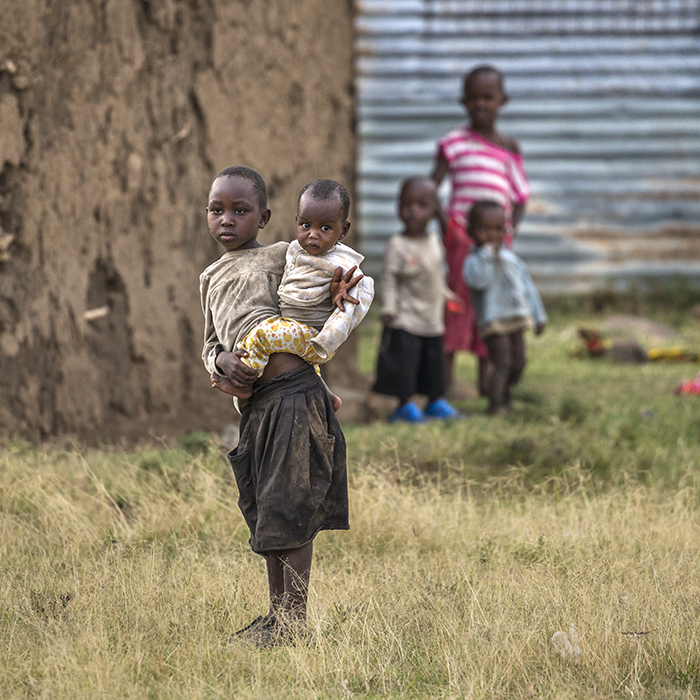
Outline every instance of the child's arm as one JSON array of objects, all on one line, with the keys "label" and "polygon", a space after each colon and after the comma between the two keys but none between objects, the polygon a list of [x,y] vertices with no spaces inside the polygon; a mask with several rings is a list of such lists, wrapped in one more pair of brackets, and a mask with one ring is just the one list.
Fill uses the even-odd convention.
[{"label": "child's arm", "polygon": [[216,365],[217,355],[224,349],[218,338],[214,325],[212,313],[209,302],[209,281],[204,274],[200,278],[200,301],[205,320],[203,350],[202,351],[202,359],[205,367],[209,373],[217,372]]},{"label": "child's arm", "polygon": [[515,233],[521,221],[525,211],[527,200],[530,194],[530,187],[523,166],[520,146],[517,140],[510,137],[504,137],[506,148],[518,157],[511,167],[510,177],[511,185],[514,194],[516,198],[511,202],[512,206],[511,220],[513,233]]},{"label": "child's arm", "polygon": [[[449,165],[441,149],[436,156],[435,166],[431,177],[438,188],[449,171]],[[437,198],[436,215],[438,220],[443,238],[445,237],[448,225],[447,215],[438,196]]]},{"label": "child's arm", "polygon": [[236,350],[232,352],[222,351],[217,355],[215,365],[217,373],[228,378],[236,388],[243,389],[250,388],[257,378],[257,373],[241,361],[240,357],[247,355],[246,351]]},{"label": "child's arm", "polygon": [[385,251],[384,270],[382,280],[382,303],[381,318],[383,325],[391,328],[398,314],[399,298],[399,278],[401,270],[401,256],[395,238],[391,238],[388,243]]},{"label": "child's arm", "polygon": [[495,265],[495,254],[493,245],[487,244],[481,246],[473,253],[466,258],[463,268],[463,278],[468,286],[476,290],[484,290],[490,287],[493,281]]},{"label": "child's arm", "polygon": [[523,216],[525,211],[526,203],[524,202],[513,203],[512,212],[512,223],[513,232],[514,234]]},{"label": "child's arm", "polygon": [[218,337],[214,324],[209,301],[209,280],[202,276],[200,280],[200,300],[205,319],[204,340],[202,354],[203,362],[210,375],[220,375],[229,379],[238,388],[249,388],[258,376],[254,371],[243,364],[235,353],[226,352]]},{"label": "child's arm", "polygon": [[544,331],[547,321],[547,317],[542,300],[529,272],[525,264],[521,262],[521,272],[524,288],[525,298],[531,313],[535,326],[535,332],[538,336]]},{"label": "child's arm", "polygon": [[330,287],[331,297],[334,306],[341,311],[344,311],[344,302],[347,301],[353,304],[359,304],[360,302],[349,294],[349,290],[353,288],[363,279],[364,275],[361,274],[356,277],[352,277],[357,269],[357,266],[353,266],[344,275],[341,267],[336,268]]},{"label": "child's arm", "polygon": [[315,351],[324,362],[331,358],[340,346],[366,315],[374,297],[374,282],[372,278],[362,275],[352,280],[356,284],[355,291],[357,298],[349,297],[354,304],[345,309],[336,308],[326,322],[321,330],[310,342]]}]

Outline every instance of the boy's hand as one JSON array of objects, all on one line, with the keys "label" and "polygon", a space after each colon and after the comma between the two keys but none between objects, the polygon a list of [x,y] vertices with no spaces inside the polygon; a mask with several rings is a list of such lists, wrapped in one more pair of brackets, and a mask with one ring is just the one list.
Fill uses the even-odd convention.
[{"label": "boy's hand", "polygon": [[381,321],[384,326],[389,328],[393,325],[395,318],[396,317],[392,314],[382,314],[381,317]]},{"label": "boy's hand", "polygon": [[235,387],[243,389],[250,387],[257,378],[257,373],[241,361],[239,357],[245,357],[248,353],[242,350],[236,350],[233,352],[222,351],[217,357],[216,362],[216,367],[232,382]]},{"label": "boy's hand", "polygon": [[331,297],[333,305],[344,312],[344,302],[347,301],[354,304],[359,304],[359,300],[354,298],[348,294],[349,290],[356,286],[363,277],[363,275],[359,275],[353,279],[353,275],[358,266],[354,266],[344,275],[341,267],[336,268],[330,287]]},{"label": "boy's hand", "polygon": [[543,333],[546,327],[546,324],[542,323],[540,323],[535,326],[535,335],[539,336]]}]

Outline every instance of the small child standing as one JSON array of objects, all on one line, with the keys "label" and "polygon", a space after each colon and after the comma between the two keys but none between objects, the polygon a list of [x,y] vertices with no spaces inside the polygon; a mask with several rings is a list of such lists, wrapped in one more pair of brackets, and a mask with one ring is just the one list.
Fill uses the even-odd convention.
[{"label": "small child standing", "polygon": [[473,202],[487,198],[500,202],[506,214],[506,246],[510,247],[513,234],[522,216],[530,191],[518,143],[495,129],[499,111],[508,101],[502,73],[492,66],[484,65],[474,69],[464,76],[462,102],[469,115],[471,124],[453,129],[439,140],[434,170],[432,176],[438,186],[448,174],[451,181],[451,197],[446,213],[440,213],[448,266],[448,285],[462,303],[448,305],[445,316],[446,381],[448,393],[452,387],[455,352],[470,351],[479,357],[479,392],[485,396],[487,382],[488,352],[476,329],[475,316],[468,289],[462,278],[463,263],[472,248],[466,229],[466,217]]},{"label": "small child standing", "polygon": [[493,369],[488,385],[489,413],[503,415],[510,405],[510,388],[519,381],[526,364],[524,332],[534,322],[536,335],[543,333],[547,319],[541,299],[524,262],[515,254],[503,246],[507,230],[505,211],[501,203],[483,200],[472,203],[468,218],[468,231],[477,248],[465,261],[463,269],[464,280],[471,290],[480,334],[486,344]]},{"label": "small child standing", "polygon": [[[338,308],[334,306],[330,293],[331,283],[342,268],[354,273],[364,258],[361,254],[340,242],[351,228],[348,219],[350,199],[347,189],[335,180],[321,179],[308,184],[299,193],[296,217],[297,238],[287,247],[285,268],[278,291],[281,312],[258,323],[237,345],[242,361],[261,376],[272,353],[287,352],[297,355],[316,368],[332,359],[339,347],[368,312],[374,295],[373,279],[360,274],[356,278],[356,296],[346,310],[341,298]],[[212,373],[212,386],[242,399],[241,392],[226,378]],[[340,398],[331,393],[331,398],[336,412],[341,404]]]},{"label": "small child standing", "polygon": [[[427,227],[430,221],[436,217],[438,204],[436,188],[432,181],[423,177],[413,177],[402,183],[399,200],[399,214],[404,226],[403,232],[391,238],[387,244],[384,269],[382,318],[383,330],[377,368],[377,375],[373,391],[399,398],[399,406],[390,417],[390,421],[424,422],[426,417],[443,419],[456,418],[460,415],[444,398],[444,356],[442,344],[444,329],[443,313],[446,300],[451,296],[444,280],[445,257],[443,247],[437,234],[428,232]],[[428,403],[424,412],[410,399],[415,394],[427,395]]]},{"label": "small child standing", "polygon": [[[228,455],[239,490],[239,506],[249,528],[251,549],[265,558],[270,602],[269,612],[235,634],[233,639],[260,647],[293,642],[297,634],[307,637],[305,625],[309,581],[315,535],[321,530],[348,529],[348,500],[345,440],[326,389],[314,369],[299,356],[285,352],[271,353],[261,376],[242,362],[235,347],[261,321],[279,315],[278,290],[284,269],[288,244],[281,242],[264,247],[256,238],[271,218],[264,179],[252,169],[238,166],[221,171],[213,180],[209,193],[207,215],[210,233],[227,251],[200,275],[200,291],[205,320],[203,360],[210,374],[228,378],[236,391],[250,399],[242,410],[239,445]],[[346,291],[356,285],[351,272],[344,274],[339,270],[329,291],[336,304],[342,299],[353,302]],[[343,209],[339,199],[335,200],[338,217]]]}]

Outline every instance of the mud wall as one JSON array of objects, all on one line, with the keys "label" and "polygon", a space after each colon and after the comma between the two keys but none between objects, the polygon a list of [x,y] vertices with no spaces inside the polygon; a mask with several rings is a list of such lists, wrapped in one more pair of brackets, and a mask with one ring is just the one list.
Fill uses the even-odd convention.
[{"label": "mud wall", "polygon": [[[352,186],[354,169],[351,2],[345,0],[33,0],[0,0],[0,328],[0,432],[36,438],[65,434],[106,439],[219,427],[233,418],[228,398],[211,390],[200,357],[202,329],[197,276],[221,251],[207,233],[204,208],[210,179],[220,168],[244,163],[260,171],[268,183],[273,216],[262,242],[291,238],[297,191],[312,178],[331,177]],[[349,345],[329,373],[338,382],[349,371],[354,349]]]}]

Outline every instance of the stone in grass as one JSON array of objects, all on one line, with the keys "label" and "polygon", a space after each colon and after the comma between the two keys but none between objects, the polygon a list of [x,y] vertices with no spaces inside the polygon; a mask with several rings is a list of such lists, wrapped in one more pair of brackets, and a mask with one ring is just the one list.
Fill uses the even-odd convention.
[{"label": "stone in grass", "polygon": [[570,625],[568,637],[566,632],[562,631],[558,631],[554,633],[551,640],[553,645],[563,659],[578,664],[580,660],[581,652],[579,645],[579,638],[574,625]]}]

